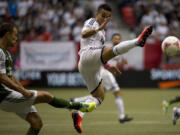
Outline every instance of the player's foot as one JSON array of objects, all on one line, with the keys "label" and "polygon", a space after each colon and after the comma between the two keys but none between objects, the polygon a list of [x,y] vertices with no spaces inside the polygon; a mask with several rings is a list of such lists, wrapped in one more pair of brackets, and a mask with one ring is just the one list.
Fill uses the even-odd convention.
[{"label": "player's foot", "polygon": [[151,34],[153,30],[153,26],[149,25],[144,29],[144,30],[138,37],[138,46],[143,47],[144,46],[147,39]]},{"label": "player's foot", "polygon": [[133,118],[129,117],[126,115],[123,119],[119,119],[119,122],[122,123],[128,122],[133,120]]},{"label": "player's foot", "polygon": [[162,108],[164,113],[167,113],[168,112],[169,102],[166,100],[165,99],[162,103]]},{"label": "player's foot", "polygon": [[82,125],[81,127],[82,118],[77,112],[73,112],[72,115],[72,116],[74,127],[78,133],[82,133]]},{"label": "player's foot", "polygon": [[93,111],[96,107],[96,103],[94,102],[90,103],[82,103],[82,108],[81,106],[80,111],[85,112],[89,112]]},{"label": "player's foot", "polygon": [[173,109],[173,120],[172,118],[173,125],[176,125],[177,120],[179,117],[179,113],[178,115],[177,108],[175,106]]}]

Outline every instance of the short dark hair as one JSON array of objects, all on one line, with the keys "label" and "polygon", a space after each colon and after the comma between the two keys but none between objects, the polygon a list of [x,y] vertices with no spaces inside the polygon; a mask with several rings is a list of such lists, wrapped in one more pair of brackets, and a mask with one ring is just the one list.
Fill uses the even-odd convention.
[{"label": "short dark hair", "polygon": [[122,36],[118,33],[114,33],[112,36],[112,38],[115,36],[120,36],[120,37]]},{"label": "short dark hair", "polygon": [[11,23],[4,23],[0,25],[0,38],[1,38],[8,32],[12,32],[14,27],[15,27],[15,25]]},{"label": "short dark hair", "polygon": [[112,11],[110,6],[107,4],[103,4],[98,7],[98,12],[103,9],[111,12]]}]

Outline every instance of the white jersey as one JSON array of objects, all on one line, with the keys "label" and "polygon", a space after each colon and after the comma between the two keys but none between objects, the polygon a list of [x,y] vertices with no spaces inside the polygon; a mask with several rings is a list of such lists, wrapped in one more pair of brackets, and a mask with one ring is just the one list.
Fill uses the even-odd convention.
[{"label": "white jersey", "polygon": [[[102,30],[100,31],[99,31],[95,34],[87,38],[82,38],[81,36],[81,49],[88,47],[99,47],[103,45],[105,41],[105,32],[106,31]],[[99,25],[95,18],[91,18],[87,20],[86,20],[83,27],[82,32],[89,29],[95,29],[99,27]]]},{"label": "white jersey", "polygon": [[1,48],[0,49],[0,74],[6,74],[6,66],[5,62],[6,60],[6,56]]},{"label": "white jersey", "polygon": [[[81,38],[81,49],[79,53],[80,57],[80,59],[78,65],[79,71],[81,74],[86,83],[88,89],[91,93],[91,94],[95,92],[102,81],[102,79],[100,75],[100,68],[102,64],[102,58],[101,60],[102,54],[103,46],[105,39],[105,32],[106,31],[102,30],[100,31],[99,31],[95,34],[87,38]],[[95,18],[90,18],[90,19],[86,21],[83,27],[82,32],[85,30],[91,29],[95,29],[99,27],[99,25]]]}]

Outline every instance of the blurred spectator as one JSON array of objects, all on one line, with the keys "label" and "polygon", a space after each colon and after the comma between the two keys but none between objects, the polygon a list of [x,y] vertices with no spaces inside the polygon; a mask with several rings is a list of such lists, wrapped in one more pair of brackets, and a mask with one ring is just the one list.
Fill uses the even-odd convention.
[{"label": "blurred spectator", "polygon": [[18,15],[19,17],[23,17],[27,14],[28,8],[30,8],[31,7],[33,3],[30,1],[25,0],[21,0],[18,4]]},{"label": "blurred spectator", "polygon": [[35,41],[36,39],[36,34],[35,29],[31,29],[28,35],[27,34],[24,40],[30,42],[31,41]]},{"label": "blurred spectator", "polygon": [[6,2],[3,0],[1,1],[0,2],[0,17],[4,17],[6,13],[7,7],[7,2]]},{"label": "blurred spectator", "polygon": [[60,40],[61,40],[65,41],[70,40],[71,29],[63,19],[61,26],[59,30]]},{"label": "blurred spectator", "polygon": [[10,13],[10,16],[14,18],[16,18],[18,14],[17,15],[18,11],[18,5],[16,1],[17,0],[9,0],[8,5]]},{"label": "blurred spectator", "polygon": [[42,41],[51,41],[52,40],[52,36],[50,32],[44,27],[42,27],[41,32],[42,30],[41,34],[37,37],[37,40]]},{"label": "blurred spectator", "polygon": [[81,22],[79,21],[81,20],[78,20],[74,28],[73,27],[73,32],[72,32],[74,39],[74,40],[77,44],[80,40],[81,36],[81,31],[83,26]]}]

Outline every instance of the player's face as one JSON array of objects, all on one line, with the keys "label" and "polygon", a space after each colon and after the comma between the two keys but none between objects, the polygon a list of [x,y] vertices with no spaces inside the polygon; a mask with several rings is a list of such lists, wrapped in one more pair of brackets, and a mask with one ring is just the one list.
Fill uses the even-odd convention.
[{"label": "player's face", "polygon": [[119,35],[114,35],[112,38],[112,42],[113,46],[114,46],[120,43],[121,41],[121,39]]},{"label": "player's face", "polygon": [[97,14],[97,20],[99,24],[102,24],[106,18],[112,17],[111,16],[111,12],[103,9],[101,9]]},{"label": "player's face", "polygon": [[12,47],[17,44],[18,38],[18,31],[16,27],[14,27],[12,32],[8,32],[7,37],[7,43],[8,47]]}]

